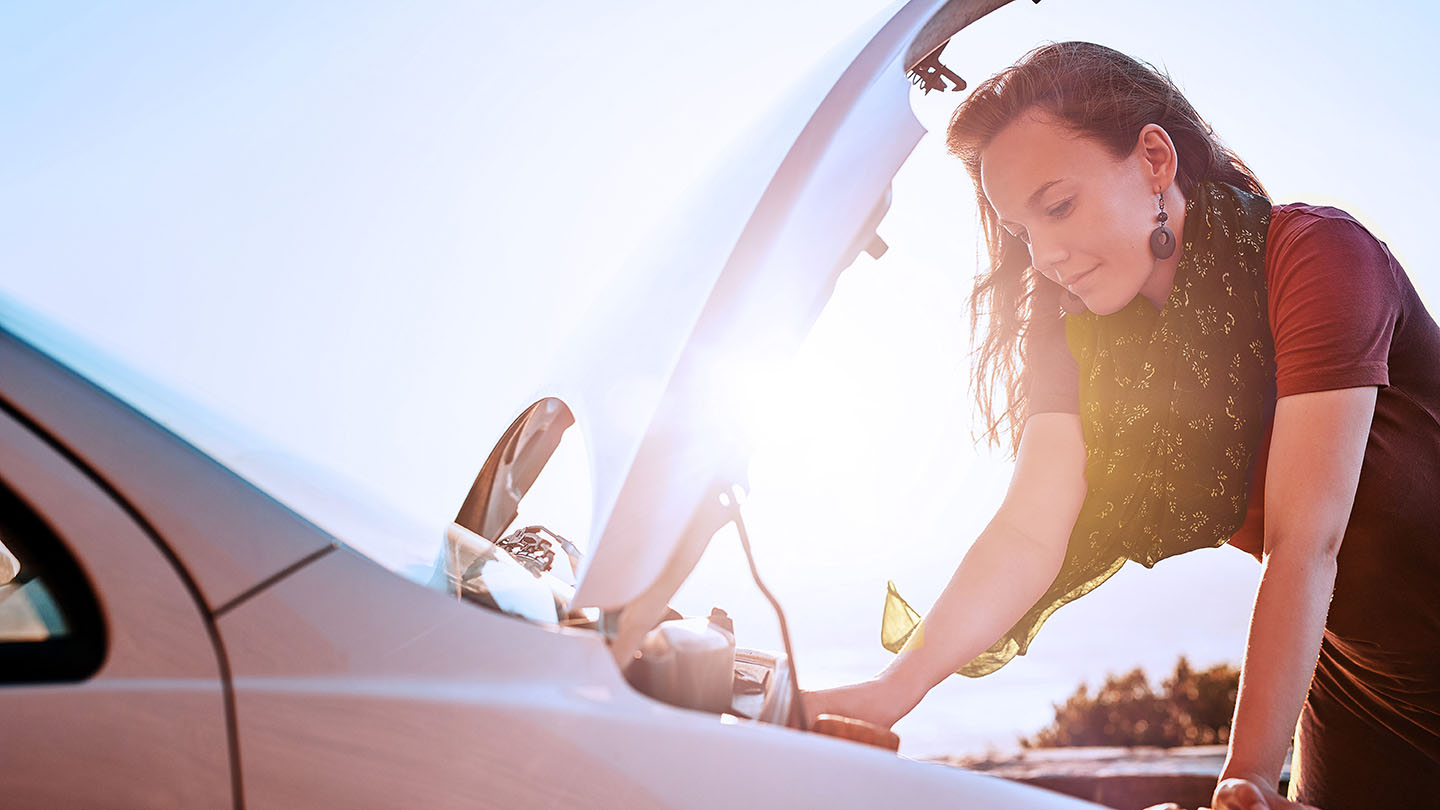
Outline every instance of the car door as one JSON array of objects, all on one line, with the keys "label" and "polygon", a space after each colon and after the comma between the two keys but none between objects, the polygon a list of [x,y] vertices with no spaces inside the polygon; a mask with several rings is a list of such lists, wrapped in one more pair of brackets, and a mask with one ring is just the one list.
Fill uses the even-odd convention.
[{"label": "car door", "polygon": [[0,806],[19,808],[79,808],[102,807],[201,808],[238,806],[225,683],[216,635],[183,573],[126,507],[74,459],[21,421],[0,403],[0,596]]}]

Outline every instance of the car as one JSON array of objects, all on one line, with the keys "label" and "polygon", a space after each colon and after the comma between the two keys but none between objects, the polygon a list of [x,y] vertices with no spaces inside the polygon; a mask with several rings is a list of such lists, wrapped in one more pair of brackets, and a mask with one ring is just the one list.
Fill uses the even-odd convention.
[{"label": "car", "polygon": [[[888,749],[805,729],[788,654],[740,647],[723,611],[685,619],[668,606],[718,529],[743,523],[745,464],[755,444],[742,399],[756,377],[795,350],[820,312],[838,276],[861,251],[884,252],[876,227],[888,208],[890,180],[923,132],[907,106],[910,73],[944,86],[954,78],[930,58],[954,33],[1007,0],[913,0],[886,12],[821,61],[726,167],[662,228],[669,235],[627,264],[631,291],[594,302],[540,396],[518,405],[444,534],[418,563],[382,565],[363,537],[371,506],[343,502],[354,536],[256,484],[249,467],[225,461],[118,361],[16,300],[0,301],[0,618],[0,797],[6,807],[707,807],[748,806],[1067,808],[1091,805],[1008,781],[899,757]],[[586,550],[542,524],[520,519],[526,496],[572,426],[583,432],[593,490]],[[886,743],[885,733],[833,717],[831,730]]]}]

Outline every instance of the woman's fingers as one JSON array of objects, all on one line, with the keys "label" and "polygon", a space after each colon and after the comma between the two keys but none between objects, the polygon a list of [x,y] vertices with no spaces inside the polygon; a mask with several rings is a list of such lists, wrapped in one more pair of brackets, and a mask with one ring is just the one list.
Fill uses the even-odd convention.
[{"label": "woman's fingers", "polygon": [[1253,782],[1239,778],[1230,778],[1219,783],[1213,797],[1214,810],[1282,810],[1278,807],[1272,808],[1261,788]]},{"label": "woman's fingers", "polygon": [[802,699],[807,720],[812,723],[819,714],[826,713],[863,720],[888,729],[898,718],[887,715],[881,702],[880,685],[875,681],[867,681],[856,684],[815,691],[802,691]]},{"label": "woman's fingers", "polygon": [[[1261,786],[1254,782],[1239,778],[1230,778],[1219,783],[1213,797],[1213,810],[1318,810],[1311,806],[1290,801],[1280,796],[1276,791]],[[1186,810],[1180,805],[1173,802],[1153,805],[1144,810]],[[1212,810],[1211,808],[1202,807],[1197,810]]]},{"label": "woman's fingers", "polygon": [[807,725],[812,725],[819,714],[844,714],[837,709],[837,696],[833,690],[823,690],[815,691],[801,690],[801,697],[806,717]]},{"label": "woman's fingers", "polygon": [[1321,810],[1316,807],[1290,800],[1282,796],[1272,787],[1241,778],[1229,778],[1215,787],[1215,810]]},{"label": "woman's fingers", "polygon": [[1220,782],[1214,794],[1214,810],[1320,810],[1312,806],[1287,800],[1272,788],[1241,778],[1231,778]]},{"label": "woman's fingers", "polygon": [[802,699],[807,719],[813,722],[819,714],[835,714],[845,716],[856,717],[862,715],[863,697],[855,693],[859,691],[849,687],[841,687],[832,689],[809,691],[802,690]]},{"label": "woman's fingers", "polygon": [[826,697],[823,692],[818,692],[801,689],[801,698],[805,713],[807,726],[813,723],[818,714],[828,712]]}]

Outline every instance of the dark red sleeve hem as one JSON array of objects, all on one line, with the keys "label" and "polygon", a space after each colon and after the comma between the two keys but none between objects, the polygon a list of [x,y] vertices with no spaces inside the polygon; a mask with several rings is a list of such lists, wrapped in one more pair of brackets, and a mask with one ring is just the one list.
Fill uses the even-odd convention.
[{"label": "dark red sleeve hem", "polygon": [[1389,372],[1387,363],[1370,362],[1359,364],[1346,368],[1316,368],[1285,374],[1277,378],[1277,396],[1281,397],[1298,394],[1358,387],[1375,386],[1385,387],[1389,385]]}]

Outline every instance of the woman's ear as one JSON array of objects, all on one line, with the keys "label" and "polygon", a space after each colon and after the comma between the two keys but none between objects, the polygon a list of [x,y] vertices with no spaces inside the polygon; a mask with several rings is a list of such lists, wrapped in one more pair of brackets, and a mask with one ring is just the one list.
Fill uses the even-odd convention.
[{"label": "woman's ear", "polygon": [[1178,155],[1169,134],[1158,124],[1148,124],[1141,129],[1137,139],[1135,153],[1138,157],[1147,182],[1153,189],[1159,191],[1169,187],[1173,182],[1178,171]]}]

